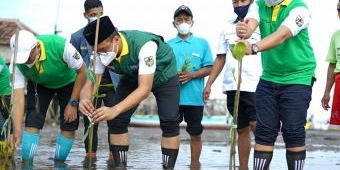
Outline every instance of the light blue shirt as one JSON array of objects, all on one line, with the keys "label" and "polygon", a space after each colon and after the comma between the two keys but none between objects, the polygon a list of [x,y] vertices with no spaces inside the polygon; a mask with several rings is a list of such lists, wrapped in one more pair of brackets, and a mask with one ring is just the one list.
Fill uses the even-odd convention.
[{"label": "light blue shirt", "polygon": [[[205,67],[213,65],[213,60],[211,51],[210,47],[208,43],[205,39],[191,35],[188,39],[184,40],[177,36],[178,37],[168,40],[167,42],[172,48],[176,56],[177,70],[180,71],[185,60],[187,57],[190,61],[190,66],[188,71],[193,72],[197,71]],[[192,79],[188,82],[184,84],[181,84],[180,89],[180,105],[204,106],[202,94],[204,89],[204,78],[195,78],[197,79]]]}]

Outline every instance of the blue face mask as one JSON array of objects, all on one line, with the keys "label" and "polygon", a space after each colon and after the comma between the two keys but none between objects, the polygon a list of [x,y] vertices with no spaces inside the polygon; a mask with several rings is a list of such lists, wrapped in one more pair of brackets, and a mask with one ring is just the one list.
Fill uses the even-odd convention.
[{"label": "blue face mask", "polygon": [[250,4],[249,2],[249,4],[244,6],[240,6],[234,7],[234,13],[237,14],[239,20],[240,19],[244,19],[244,18],[246,15],[248,11]]}]

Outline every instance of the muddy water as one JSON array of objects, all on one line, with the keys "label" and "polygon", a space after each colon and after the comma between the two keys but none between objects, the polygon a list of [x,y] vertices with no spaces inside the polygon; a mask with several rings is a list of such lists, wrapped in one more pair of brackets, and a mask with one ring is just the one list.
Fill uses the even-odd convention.
[{"label": "muddy water", "polygon": [[[64,163],[54,163],[53,159],[54,153],[54,145],[59,126],[45,126],[42,132],[42,138],[35,157],[33,166],[22,165],[20,156],[21,148],[17,148],[13,166],[5,169],[53,169],[57,170],[76,169],[113,169],[113,162],[108,159],[108,150],[106,124],[102,123],[99,128],[100,137],[96,160],[93,160],[91,164],[84,159],[85,152],[83,147],[83,143],[80,140],[82,136],[82,124],[77,135],[77,139],[66,162]],[[132,127],[129,129],[130,135],[130,147],[128,155],[128,170],[154,170],[161,169],[160,132],[159,128],[136,128]],[[307,147],[308,149],[305,170],[317,170],[324,169],[331,170],[340,169],[340,137],[340,131],[307,131]],[[229,152],[230,148],[228,143],[229,135],[229,131],[225,130],[204,130],[203,137],[204,142],[201,157],[201,170],[221,170],[229,169]],[[183,129],[181,132],[181,145],[175,169],[180,170],[190,169],[190,148],[188,136]],[[286,170],[285,152],[283,142],[279,136],[271,165],[271,170]],[[252,169],[252,162],[250,162],[250,169]],[[251,152],[251,161],[253,154]]]}]

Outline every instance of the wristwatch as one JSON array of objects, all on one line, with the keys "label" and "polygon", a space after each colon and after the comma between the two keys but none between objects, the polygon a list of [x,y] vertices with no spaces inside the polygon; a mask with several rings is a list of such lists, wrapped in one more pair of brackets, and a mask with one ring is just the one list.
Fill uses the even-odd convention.
[{"label": "wristwatch", "polygon": [[256,55],[259,51],[259,49],[258,45],[254,43],[255,44],[251,44],[251,47],[252,55]]},{"label": "wristwatch", "polygon": [[77,107],[79,103],[77,100],[71,99],[70,101],[69,99],[69,104],[74,107]]}]

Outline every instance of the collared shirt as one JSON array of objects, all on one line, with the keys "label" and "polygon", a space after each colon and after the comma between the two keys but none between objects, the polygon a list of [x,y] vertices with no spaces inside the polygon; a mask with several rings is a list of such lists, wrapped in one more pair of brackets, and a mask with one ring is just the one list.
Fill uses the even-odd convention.
[{"label": "collared shirt", "polygon": [[312,46],[311,46],[309,38],[308,27],[310,20],[310,15],[307,7],[303,0],[284,0],[280,4],[273,6],[268,6],[264,0],[259,0],[250,7],[250,10],[246,18],[252,18],[257,19],[262,38],[270,36],[283,26],[289,29],[293,36],[273,48],[261,52],[262,66],[263,69],[261,79],[281,84],[294,84],[311,85],[312,78],[315,73],[316,63]]},{"label": "collared shirt", "polygon": [[[154,73],[156,69],[156,57],[157,45],[155,42],[151,41],[149,41],[142,46],[138,56],[139,62],[139,66],[138,73],[139,75],[150,74]],[[120,36],[122,40],[122,51],[120,55],[115,58],[120,62],[121,59],[120,56],[127,56],[125,55],[129,53],[129,48],[125,38],[121,33]],[[105,64],[104,66],[100,60],[100,57],[97,57],[96,60],[96,74],[101,74],[103,73],[105,69]],[[151,56],[153,56],[153,60],[154,64],[150,66],[144,61],[145,59],[146,58]]]},{"label": "collared shirt", "polygon": [[[164,43],[163,37],[152,33],[143,31],[135,30],[123,30],[119,32],[122,44],[120,44],[122,47],[120,54],[107,66],[107,68],[121,75],[120,81],[124,81],[138,85],[138,79],[139,75],[149,74],[154,73],[153,88],[156,88],[161,85],[168,81],[169,79],[177,74],[176,67],[176,60],[173,52],[171,48],[168,44]],[[103,65],[100,61],[100,58],[97,58],[96,67],[96,73],[103,73]]]},{"label": "collared shirt", "polygon": [[[293,36],[297,35],[300,31],[308,27],[310,22],[310,14],[309,10],[305,7],[300,6],[302,7],[297,7],[291,10],[288,17],[283,21],[281,25],[283,25],[290,29],[290,30],[293,35]],[[260,19],[259,12],[259,8],[257,3],[253,3],[250,7],[248,12],[245,18],[252,18],[258,21],[259,23]],[[276,21],[279,11],[281,6],[286,6],[290,4],[292,0],[284,0],[283,2],[273,7],[272,21]],[[299,17],[302,22],[301,25],[297,24],[297,20]]]},{"label": "collared shirt", "polygon": [[340,71],[340,30],[338,30],[333,33],[333,34],[330,42],[327,56],[326,61],[327,61],[331,63],[336,64],[336,66],[334,70],[334,73],[339,73]]},{"label": "collared shirt", "polygon": [[[226,28],[221,31],[218,43],[217,55],[220,54],[226,54],[225,71],[223,81],[223,86],[222,88],[223,92],[237,90],[238,74],[239,73],[238,62],[232,55],[229,48],[229,44],[236,44],[236,41],[240,39],[238,37],[236,34],[236,26],[235,19],[229,21]],[[255,92],[259,79],[262,70],[261,65],[261,54],[259,53],[256,55],[251,55],[243,57],[242,62],[242,81],[240,87],[240,91]],[[249,39],[250,43],[254,43],[260,41],[261,38],[258,28],[252,35]]]},{"label": "collared shirt", "polygon": [[[192,72],[200,70],[205,67],[213,65],[213,60],[212,55],[209,44],[205,39],[199,37],[195,37],[192,33],[185,41],[178,36],[167,41],[167,42],[172,48],[174,52],[176,57],[177,69],[178,71],[182,71],[182,67],[186,60],[189,61],[189,66],[187,71]],[[187,105],[202,106],[204,105],[202,95],[204,88],[204,78],[196,78],[186,82],[188,83],[181,84],[180,89],[180,105]]]},{"label": "collared shirt", "polygon": [[[82,66],[83,62],[83,61],[80,55],[71,43],[65,43],[65,45],[63,55],[61,59],[67,64],[69,68],[76,70],[77,70]],[[25,77],[18,68],[18,66],[15,67],[15,72],[14,76],[15,80],[14,85],[14,89],[23,88],[25,87]],[[39,40],[41,50],[41,54],[34,67],[35,67],[40,64],[37,62],[42,62],[48,58],[45,53],[45,48],[51,48],[49,47],[45,47]],[[9,69],[12,70],[11,68],[13,68],[12,62]],[[39,69],[39,72],[41,72],[44,70]],[[79,57],[78,59],[74,56],[78,56]],[[49,68],[44,68],[47,69]],[[59,73],[54,73],[57,74]]]}]

